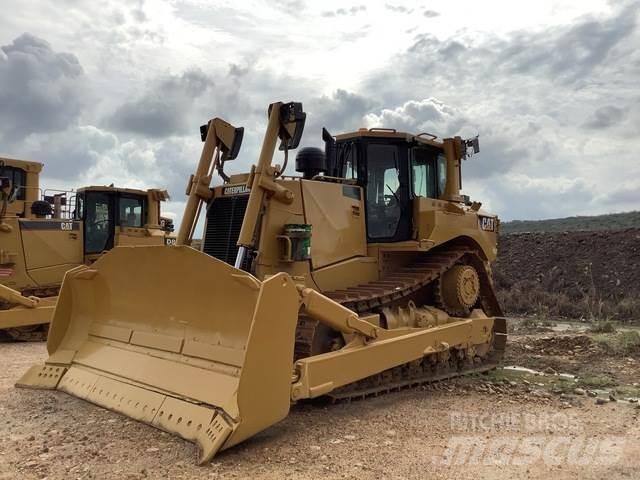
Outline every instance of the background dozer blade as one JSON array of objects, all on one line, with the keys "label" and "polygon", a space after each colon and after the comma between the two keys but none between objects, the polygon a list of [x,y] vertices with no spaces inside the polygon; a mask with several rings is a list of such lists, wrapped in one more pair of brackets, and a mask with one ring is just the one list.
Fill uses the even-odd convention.
[{"label": "background dozer blade", "polygon": [[289,411],[294,339],[300,298],[292,279],[285,274],[274,275],[262,283],[249,274],[188,247],[117,247],[89,267],[75,270],[65,278],[51,327],[47,345],[50,356],[44,365],[32,367],[16,385],[25,387],[56,388],[196,442],[201,447],[200,462],[208,461],[217,451],[242,441],[285,417]]}]

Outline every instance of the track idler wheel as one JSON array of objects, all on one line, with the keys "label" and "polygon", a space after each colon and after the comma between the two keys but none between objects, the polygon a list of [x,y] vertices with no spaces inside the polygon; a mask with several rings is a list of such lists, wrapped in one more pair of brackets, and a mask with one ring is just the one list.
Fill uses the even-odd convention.
[{"label": "track idler wheel", "polygon": [[480,295],[480,281],[479,276],[475,268],[469,265],[456,265],[444,273],[438,282],[437,289],[437,302],[441,308],[451,315],[458,316],[466,316],[478,300]]}]

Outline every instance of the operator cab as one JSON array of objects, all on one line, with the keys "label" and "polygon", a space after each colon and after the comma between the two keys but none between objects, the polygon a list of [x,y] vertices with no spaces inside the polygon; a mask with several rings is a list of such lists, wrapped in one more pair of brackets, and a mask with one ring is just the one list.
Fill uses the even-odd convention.
[{"label": "operator cab", "polygon": [[[41,165],[33,162],[4,158],[0,158],[0,216],[13,215],[23,218],[29,214],[25,210],[25,204],[28,194],[28,174],[27,169],[37,177],[37,175],[41,169]],[[39,190],[31,189],[31,197]],[[31,198],[28,200],[32,201],[35,199]]]},{"label": "operator cab", "polygon": [[[413,201],[416,197],[441,198],[445,192],[447,173],[447,163],[442,144],[434,141],[436,137],[423,134],[416,136],[398,132],[392,129],[365,129],[360,131],[337,136],[331,148],[336,149],[328,155],[328,175],[349,180],[363,188],[365,199],[367,238],[369,243],[406,241],[412,238]],[[324,134],[325,142],[329,136]]]},{"label": "operator cab", "polygon": [[147,195],[113,190],[104,190],[84,189],[78,192],[76,199],[76,207],[74,218],[83,221],[84,227],[84,246],[85,254],[96,254],[113,248],[115,237],[115,227],[143,228],[146,222],[147,204]]}]

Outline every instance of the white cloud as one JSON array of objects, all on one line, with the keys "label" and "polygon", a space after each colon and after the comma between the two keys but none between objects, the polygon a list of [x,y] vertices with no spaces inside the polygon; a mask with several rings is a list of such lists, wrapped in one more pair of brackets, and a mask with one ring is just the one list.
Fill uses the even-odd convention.
[{"label": "white cloud", "polygon": [[85,78],[83,70],[77,58],[69,53],[62,53],[54,51],[49,43],[33,35],[26,33],[13,40],[10,44],[1,46],[0,69],[0,138],[6,142],[20,141],[32,133],[41,132],[53,132],[63,130],[77,119],[86,101],[84,87]]},{"label": "white cloud", "polygon": [[410,100],[395,108],[383,108],[379,114],[373,113],[366,115],[365,120],[366,126],[370,128],[379,127],[395,128],[398,130],[416,133],[427,132],[447,132],[446,135],[457,134],[465,121],[460,112],[435,98],[431,97],[423,100]]},{"label": "white cloud", "polygon": [[179,210],[187,177],[194,168],[201,149],[197,127],[215,115],[247,129],[241,157],[229,165],[229,171],[244,171],[255,161],[265,125],[268,102],[302,100],[308,113],[304,145],[319,145],[322,125],[334,133],[366,126],[382,126],[446,136],[480,134],[481,154],[465,163],[464,189],[506,218],[536,218],[632,208],[636,183],[628,179],[640,177],[635,155],[639,147],[640,99],[637,88],[640,66],[637,1],[610,3],[605,1],[508,3],[493,1],[466,4],[435,0],[427,6],[412,0],[376,4],[330,0],[319,3],[294,0],[273,5],[268,2],[125,0],[98,3],[85,0],[63,0],[54,7],[32,0],[7,0],[13,14],[0,17],[0,45],[16,46],[12,53],[0,48],[0,97],[10,101],[0,107],[0,134],[5,140],[0,150],[17,157],[26,156],[46,162],[46,179],[77,186],[83,183],[113,183],[141,187],[167,186],[174,197],[170,209]]}]

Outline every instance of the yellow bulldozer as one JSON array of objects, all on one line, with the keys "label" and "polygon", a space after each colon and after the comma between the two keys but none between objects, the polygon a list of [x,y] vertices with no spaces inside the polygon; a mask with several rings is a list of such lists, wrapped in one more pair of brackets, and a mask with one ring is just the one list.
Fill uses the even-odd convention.
[{"label": "yellow bulldozer", "polygon": [[[49,359],[43,364],[32,366],[16,386],[57,389],[188,439],[199,446],[199,462],[209,461],[217,451],[231,447],[285,418],[293,403],[318,397],[356,398],[495,367],[503,356],[507,328],[492,287],[490,262],[495,259],[498,219],[460,193],[462,160],[478,148],[477,140],[404,133],[391,129],[363,129],[333,137],[324,129],[325,149],[301,148],[296,158],[297,177],[284,174],[289,151],[299,146],[306,116],[300,103],[274,103],[268,109],[268,124],[257,164],[246,174],[226,175],[223,165],[237,155],[243,131],[216,117],[202,128],[204,145],[196,173],[189,178],[187,204],[175,247],[117,247],[91,265],[75,268],[65,278],[48,340]],[[189,247],[198,216],[202,208],[207,213],[201,252]],[[282,166],[272,164],[278,140],[285,156]],[[211,180],[216,171],[224,182],[212,189]]]},{"label": "yellow bulldozer", "polygon": [[0,157],[0,331],[16,340],[43,340],[46,336],[47,326],[51,318],[57,295],[65,273],[78,265],[89,264],[115,245],[159,245],[174,242],[171,219],[160,218],[160,202],[168,198],[167,191],[154,189],[145,191],[101,186],[84,187],[74,192],[54,190],[40,190],[39,177],[43,167],[41,163]]}]

